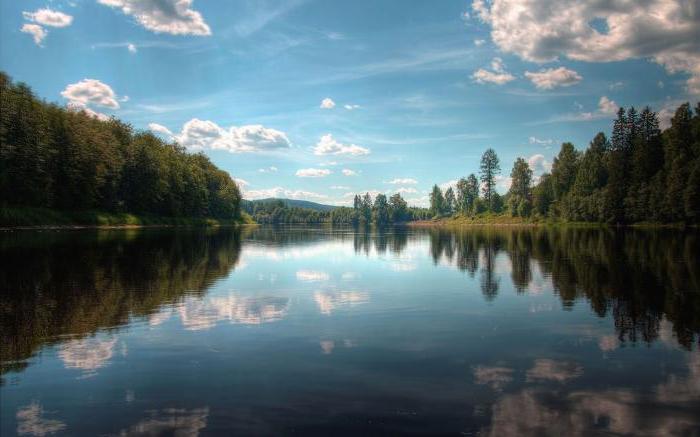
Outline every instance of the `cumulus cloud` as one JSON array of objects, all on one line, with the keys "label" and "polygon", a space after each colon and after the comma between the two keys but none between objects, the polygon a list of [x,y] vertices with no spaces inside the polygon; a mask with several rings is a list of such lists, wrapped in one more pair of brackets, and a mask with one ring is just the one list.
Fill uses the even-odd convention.
[{"label": "cumulus cloud", "polygon": [[347,186],[335,185],[334,185],[329,187],[329,188],[333,190],[348,190],[351,188]]},{"label": "cumulus cloud", "polygon": [[342,169],[342,174],[346,176],[356,176],[357,174],[357,172],[353,170],[349,169]]},{"label": "cumulus cloud", "polygon": [[61,93],[62,96],[75,105],[83,105],[81,106],[94,105],[117,110],[120,106],[117,100],[117,96],[110,86],[98,80],[92,79],[83,79],[82,81],[68,85]]},{"label": "cumulus cloud", "polygon": [[488,385],[493,389],[500,392],[506,385],[512,382],[514,370],[512,368],[495,366],[494,367],[486,366],[478,366],[473,369],[474,379],[475,383],[481,385]]},{"label": "cumulus cloud", "polygon": [[552,163],[546,160],[543,154],[536,154],[531,156],[527,159],[528,165],[532,171],[535,177],[539,177],[543,173],[551,171]]},{"label": "cumulus cloud", "polygon": [[97,0],[101,4],[121,10],[126,15],[133,16],[137,22],[147,29],[157,33],[166,33],[176,35],[191,35],[204,36],[211,35],[211,30],[200,13],[192,8],[193,0]]},{"label": "cumulus cloud", "polygon": [[132,54],[137,52],[137,48],[134,44],[130,43],[128,43],[127,46],[127,50]]},{"label": "cumulus cloud", "polygon": [[492,72],[483,68],[475,71],[472,75],[472,79],[476,82],[480,84],[492,83],[497,85],[501,85],[515,80],[515,77],[511,74],[505,71],[503,63],[500,58],[497,57],[492,60],[491,65]]},{"label": "cumulus cloud", "polygon": [[564,87],[573,85],[580,82],[582,78],[577,72],[564,67],[543,69],[538,72],[533,72],[527,71],[523,74],[534,84],[536,88],[548,90],[557,87]]},{"label": "cumulus cloud", "polygon": [[34,41],[37,45],[41,46],[41,44],[47,35],[46,30],[42,27],[36,24],[25,23],[20,30],[22,33],[26,33],[32,35]]},{"label": "cumulus cloud", "polygon": [[268,166],[270,167],[262,168],[258,169],[258,172],[261,173],[273,173],[278,171],[278,168],[274,166]]},{"label": "cumulus cloud", "polygon": [[323,135],[313,150],[315,155],[346,155],[357,156],[366,155],[370,153],[369,149],[354,144],[344,145],[334,139],[331,134]]},{"label": "cumulus cloud", "polygon": [[[700,94],[700,16],[693,0],[652,0],[641,2],[583,2],[576,0],[494,0],[488,3],[483,0],[473,0],[472,9],[481,21],[491,26],[491,38],[498,48],[507,53],[512,53],[527,61],[540,62],[551,62],[562,56],[573,60],[591,62],[606,62],[640,58],[649,58],[661,65],[671,74],[683,72],[690,75],[687,85],[689,93]],[[603,29],[591,23],[603,21]]]},{"label": "cumulus cloud", "polygon": [[483,45],[485,42],[485,40],[483,39],[475,39],[474,41],[474,45],[478,47]]},{"label": "cumulus cloud", "polygon": [[348,110],[352,110],[359,109],[360,107],[360,105],[354,104],[346,104],[345,103],[344,108]]},{"label": "cumulus cloud", "polygon": [[321,109],[333,109],[336,105],[334,101],[330,98],[327,97],[322,100],[320,106]]},{"label": "cumulus cloud", "polygon": [[418,181],[412,178],[396,178],[388,182],[389,184],[396,185],[404,185],[409,184],[414,185],[418,183]]},{"label": "cumulus cloud", "polygon": [[257,199],[262,199],[274,197],[275,198],[281,198],[324,201],[328,199],[328,196],[323,194],[301,190],[290,189],[278,186],[273,188],[254,190],[244,190],[244,198],[252,200]]},{"label": "cumulus cloud", "polygon": [[60,27],[66,27],[72,24],[73,18],[72,16],[64,13],[46,8],[36,10],[35,12],[23,12],[23,17],[27,20],[45,26],[62,28]]},{"label": "cumulus cloud", "polygon": [[298,177],[307,177],[314,178],[323,177],[327,176],[331,174],[331,170],[325,169],[308,168],[302,169],[297,170],[296,175]]},{"label": "cumulus cloud", "polygon": [[231,126],[227,129],[223,128],[211,121],[194,118],[184,124],[181,132],[174,138],[182,145],[194,150],[210,149],[215,150],[226,150],[232,153],[238,153],[277,150],[287,148],[292,145],[284,132],[258,125]]},{"label": "cumulus cloud", "polygon": [[166,127],[157,123],[149,123],[148,126],[149,130],[150,130],[155,133],[170,137],[172,137],[173,133]]}]

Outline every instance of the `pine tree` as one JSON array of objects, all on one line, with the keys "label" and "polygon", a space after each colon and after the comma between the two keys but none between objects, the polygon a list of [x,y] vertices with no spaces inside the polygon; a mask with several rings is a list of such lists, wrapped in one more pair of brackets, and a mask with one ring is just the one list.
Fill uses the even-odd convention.
[{"label": "pine tree", "polygon": [[498,157],[493,149],[489,147],[482,156],[480,167],[482,187],[485,202],[489,211],[494,211],[493,198],[495,191],[495,179],[500,171],[500,165]]}]

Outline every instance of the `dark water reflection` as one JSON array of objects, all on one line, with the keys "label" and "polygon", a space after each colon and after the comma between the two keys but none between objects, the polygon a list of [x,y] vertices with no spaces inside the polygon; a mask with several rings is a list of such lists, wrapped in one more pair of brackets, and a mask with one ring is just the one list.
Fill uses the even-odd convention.
[{"label": "dark water reflection", "polygon": [[345,229],[259,227],[245,230],[19,232],[0,234],[1,435],[120,435],[325,434],[610,435],[700,435],[700,242],[697,232],[552,228],[357,231]]}]

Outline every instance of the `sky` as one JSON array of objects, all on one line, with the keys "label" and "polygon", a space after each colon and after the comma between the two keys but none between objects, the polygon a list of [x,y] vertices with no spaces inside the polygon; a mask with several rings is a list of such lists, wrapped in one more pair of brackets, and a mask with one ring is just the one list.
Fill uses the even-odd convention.
[{"label": "sky", "polygon": [[700,3],[696,0],[596,1],[560,0],[427,1],[387,0],[258,0],[236,1],[192,0],[0,0],[0,69],[32,87],[38,96],[99,117],[113,116],[204,154],[238,181],[246,198],[286,197],[349,206],[355,193],[400,193],[412,205],[426,206],[432,184],[447,187],[459,178],[478,171],[480,155],[491,146],[502,160],[497,190],[506,193],[513,161],[520,156],[528,161],[536,177],[549,169],[562,141],[571,141],[582,151],[598,131],[608,132],[618,106],[653,107],[665,124],[677,105],[700,98]]}]

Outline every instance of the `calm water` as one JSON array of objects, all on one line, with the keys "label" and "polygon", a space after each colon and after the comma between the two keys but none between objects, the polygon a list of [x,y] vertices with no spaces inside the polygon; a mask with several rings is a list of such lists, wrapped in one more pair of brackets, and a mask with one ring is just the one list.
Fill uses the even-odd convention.
[{"label": "calm water", "polygon": [[490,435],[700,435],[700,235],[673,231],[616,231],[588,229],[406,230],[366,233],[345,229],[263,228],[242,230],[17,232],[0,234],[1,435],[125,435],[316,434],[351,435],[379,433]]}]

